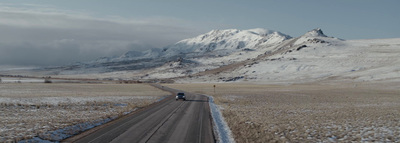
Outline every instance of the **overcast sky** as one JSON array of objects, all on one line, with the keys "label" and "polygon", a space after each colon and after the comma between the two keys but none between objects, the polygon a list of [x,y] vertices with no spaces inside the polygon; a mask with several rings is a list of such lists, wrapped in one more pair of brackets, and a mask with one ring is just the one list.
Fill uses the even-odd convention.
[{"label": "overcast sky", "polygon": [[180,40],[202,34],[215,29],[241,29],[262,28],[279,31],[294,37],[299,36],[315,28],[321,28],[326,35],[346,39],[363,39],[400,38],[400,21],[399,10],[400,1],[396,0],[338,0],[332,1],[310,0],[214,0],[171,0],[167,2],[163,0],[120,0],[116,1],[106,0],[1,0],[0,5],[0,65],[37,66],[59,65],[92,60],[105,56],[112,56],[119,55],[130,50],[144,50],[148,48],[158,48],[172,44]]}]

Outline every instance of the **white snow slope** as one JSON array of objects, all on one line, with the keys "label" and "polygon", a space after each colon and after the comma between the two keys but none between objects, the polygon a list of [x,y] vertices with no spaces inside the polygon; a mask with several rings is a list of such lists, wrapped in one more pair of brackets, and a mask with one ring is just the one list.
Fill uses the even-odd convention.
[{"label": "white snow slope", "polygon": [[[290,45],[277,46],[277,48],[281,48],[285,50],[263,58],[254,60],[254,62],[239,67],[234,70],[226,71],[216,74],[193,78],[186,78],[179,81],[182,82],[204,82],[209,81],[220,82],[229,79],[233,81],[266,82],[280,81],[287,82],[302,82],[322,80],[341,80],[364,81],[379,81],[383,80],[400,81],[400,39],[385,39],[363,40],[351,40],[347,41],[331,37],[324,35],[320,29],[315,29],[298,38],[290,39]],[[269,49],[265,49],[267,53]]]},{"label": "white snow slope", "polygon": [[179,59],[166,62],[163,66],[143,72],[146,76],[139,77],[144,79],[165,78],[170,78],[184,76],[216,68],[238,62],[261,55],[275,47],[291,37],[276,31],[261,29],[240,30],[234,29],[229,29],[227,30],[214,30],[205,34],[192,38],[180,41],[173,45],[165,47],[163,51],[160,53],[160,57],[166,58],[177,57]]},{"label": "white snow slope", "polygon": [[290,36],[285,35],[279,32],[262,29],[239,30],[235,29],[230,29],[226,30],[214,30],[208,33],[198,36],[194,38],[182,40],[175,44],[171,46],[165,48],[163,55],[165,57],[180,55],[180,53],[184,53],[185,57],[202,56],[206,55],[223,56],[228,55],[233,52],[244,50],[253,50],[259,47],[259,45],[268,45],[277,44],[285,40],[290,38]]}]

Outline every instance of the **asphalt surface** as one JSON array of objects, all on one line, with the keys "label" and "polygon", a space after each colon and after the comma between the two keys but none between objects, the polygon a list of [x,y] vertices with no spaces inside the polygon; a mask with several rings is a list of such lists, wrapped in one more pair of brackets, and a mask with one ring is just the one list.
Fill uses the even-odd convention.
[{"label": "asphalt surface", "polygon": [[[96,131],[74,141],[72,142],[85,143],[104,143],[108,142],[121,143],[158,143],[162,142],[179,143],[211,143],[215,142],[212,130],[210,111],[208,103],[208,99],[206,96],[187,93],[185,92],[187,101],[180,100],[176,101],[175,96],[171,96],[160,102],[143,110],[122,119],[115,121],[111,124],[101,128]],[[175,94],[180,91],[158,85],[153,85]]]}]

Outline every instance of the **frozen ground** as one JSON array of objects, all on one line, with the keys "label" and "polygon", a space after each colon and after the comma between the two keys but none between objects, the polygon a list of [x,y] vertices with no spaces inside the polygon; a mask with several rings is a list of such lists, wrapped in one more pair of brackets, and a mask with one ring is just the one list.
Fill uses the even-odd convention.
[{"label": "frozen ground", "polygon": [[3,84],[0,84],[0,142],[25,140],[33,138],[37,141],[59,141],[80,132],[107,122],[117,117],[131,112],[137,109],[157,101],[164,96],[169,94],[147,85],[137,85],[131,84],[127,85],[119,84],[55,84],[33,83]]},{"label": "frozen ground", "polygon": [[[343,82],[339,83],[331,82],[316,82],[318,83],[300,84],[292,84],[270,85],[262,84],[223,84],[219,83],[207,84],[165,84],[167,86],[201,94],[213,95],[216,104],[220,106],[225,120],[232,132],[236,142],[400,142],[400,110],[400,87],[398,82],[381,82],[377,83],[365,82]],[[216,85],[216,93],[213,92],[213,85]]]}]

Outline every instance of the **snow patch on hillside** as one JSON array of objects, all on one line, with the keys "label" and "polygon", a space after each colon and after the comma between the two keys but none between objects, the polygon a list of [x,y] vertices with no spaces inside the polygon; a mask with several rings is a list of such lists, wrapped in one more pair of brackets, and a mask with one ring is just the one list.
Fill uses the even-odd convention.
[{"label": "snow patch on hillside", "polygon": [[336,80],[368,81],[385,80],[400,80],[400,68],[398,65],[400,62],[400,39],[384,40],[367,40],[369,41],[362,40],[342,41],[334,38],[318,37],[322,42],[315,43],[315,41],[306,41],[294,46],[292,50],[279,54],[274,55],[262,60],[254,62],[254,64],[244,66],[228,73],[221,74],[216,77],[207,77],[217,81],[217,77],[236,77],[245,76],[241,81],[264,82],[283,81],[300,82],[304,82],[329,79]]}]

